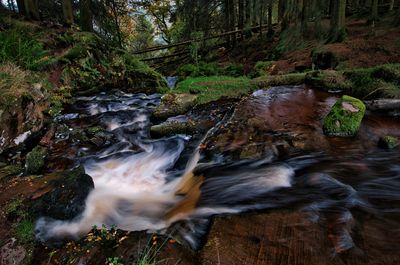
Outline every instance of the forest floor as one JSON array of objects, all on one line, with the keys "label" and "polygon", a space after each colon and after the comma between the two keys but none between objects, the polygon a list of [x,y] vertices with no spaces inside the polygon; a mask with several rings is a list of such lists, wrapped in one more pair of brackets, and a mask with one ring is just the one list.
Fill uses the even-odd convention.
[{"label": "forest floor", "polygon": [[[314,39],[298,38],[287,39],[275,37],[273,41],[266,41],[256,37],[240,45],[236,48],[227,52],[218,60],[222,63],[230,63],[243,64],[245,73],[249,73],[258,61],[274,61],[274,66],[271,70],[270,74],[284,74],[294,72],[299,68],[306,68],[311,69],[312,65],[312,51],[329,51],[335,54],[338,58],[340,62],[338,66],[339,70],[371,67],[383,64],[396,63],[400,62],[400,28],[391,26],[389,18],[384,19],[373,27],[367,24],[367,21],[353,18],[348,20],[347,25],[347,38],[341,43],[326,43]],[[276,60],[272,60],[278,48],[283,50],[283,56]],[[308,34],[313,35],[313,31]]]}]

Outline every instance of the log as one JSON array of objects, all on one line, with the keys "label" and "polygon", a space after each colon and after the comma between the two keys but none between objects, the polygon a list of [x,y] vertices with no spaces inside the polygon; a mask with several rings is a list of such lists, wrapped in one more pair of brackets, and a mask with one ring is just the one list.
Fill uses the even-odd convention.
[{"label": "log", "polygon": [[384,110],[389,110],[400,109],[400,99],[380,99],[378,100],[366,101],[364,102],[369,110],[375,111]]}]

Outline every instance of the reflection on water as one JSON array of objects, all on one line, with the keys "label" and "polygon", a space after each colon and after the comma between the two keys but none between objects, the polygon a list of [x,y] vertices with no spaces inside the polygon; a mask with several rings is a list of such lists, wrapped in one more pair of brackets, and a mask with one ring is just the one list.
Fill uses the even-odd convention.
[{"label": "reflection on water", "polygon": [[[115,135],[115,142],[99,151],[87,151],[85,156],[78,161],[84,164],[86,172],[94,179],[95,189],[88,195],[85,211],[76,219],[67,222],[42,218],[37,223],[37,237],[43,241],[66,238],[78,238],[88,232],[93,225],[115,225],[119,228],[130,231],[146,230],[164,232],[172,226],[175,234],[193,248],[199,247],[199,240],[207,231],[208,217],[217,214],[231,214],[254,210],[262,210],[274,208],[295,208],[305,210],[315,222],[323,218],[330,222],[334,231],[337,252],[354,247],[351,231],[353,222],[361,215],[377,216],[382,224],[383,229],[399,234],[400,196],[400,157],[397,150],[391,151],[377,149],[371,145],[358,149],[354,143],[367,141],[362,138],[374,136],[374,131],[387,132],[400,128],[400,123],[370,116],[366,118],[359,137],[353,140],[321,137],[327,141],[328,149],[295,156],[283,161],[276,161],[267,156],[261,159],[232,162],[201,162],[199,150],[194,150],[192,157],[184,170],[178,170],[175,164],[182,153],[189,137],[182,135],[155,140],[150,139],[148,134],[150,112],[160,101],[159,95],[148,96],[141,94],[130,95],[119,92],[111,95],[103,94],[96,97],[78,99],[71,114],[64,115],[64,120],[77,127],[84,124],[99,125]],[[275,113],[285,113],[299,104],[303,108],[312,103],[315,114],[305,109],[306,117],[324,113],[335,100],[325,95],[319,95],[298,89],[287,92],[267,95],[276,99],[272,103],[264,100],[265,92],[257,92],[251,97],[258,103],[252,106],[270,116],[273,106]],[[303,101],[300,97],[306,97],[308,101]]]}]

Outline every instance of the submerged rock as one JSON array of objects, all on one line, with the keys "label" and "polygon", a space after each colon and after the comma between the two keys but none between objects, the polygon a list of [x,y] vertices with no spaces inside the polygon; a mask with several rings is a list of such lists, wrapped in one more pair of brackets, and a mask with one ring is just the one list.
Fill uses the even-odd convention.
[{"label": "submerged rock", "polygon": [[153,116],[158,119],[166,119],[166,118],[179,115],[184,114],[190,110],[191,108],[195,106],[197,97],[196,95],[188,94],[167,94],[162,97],[161,104],[154,110]]},{"label": "submerged rock", "polygon": [[380,138],[378,142],[378,146],[381,148],[388,149],[392,149],[398,146],[399,144],[399,139],[396,137],[387,135]]},{"label": "submerged rock", "polygon": [[81,166],[72,170],[64,172],[59,178],[57,178],[50,183],[53,188],[34,203],[33,211],[34,211],[36,215],[50,217],[52,218],[66,220],[71,219],[82,213],[85,207],[85,201],[90,191],[95,187],[92,179],[89,175],[85,174],[84,168]]},{"label": "submerged rock", "polygon": [[25,170],[27,174],[35,174],[39,173],[42,168],[43,170],[44,164],[45,166],[45,161],[47,154],[47,148],[40,146],[36,146],[32,151],[27,154],[26,159],[25,166]]},{"label": "submerged rock", "polygon": [[335,103],[328,115],[324,118],[323,130],[326,135],[331,136],[340,136],[345,137],[354,136],[357,132],[360,126],[365,113],[366,108],[364,104],[361,100],[348,96],[344,95]]}]

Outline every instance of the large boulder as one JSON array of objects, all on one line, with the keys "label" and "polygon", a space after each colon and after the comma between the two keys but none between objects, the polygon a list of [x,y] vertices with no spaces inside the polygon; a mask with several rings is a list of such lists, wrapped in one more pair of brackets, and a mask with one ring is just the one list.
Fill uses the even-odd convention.
[{"label": "large boulder", "polygon": [[365,113],[366,108],[364,104],[361,100],[345,95],[344,95],[335,103],[328,115],[324,118],[323,130],[326,135],[331,136],[340,136],[349,137],[354,136],[357,132],[360,126]]},{"label": "large boulder", "polygon": [[197,97],[196,95],[183,93],[185,94],[167,94],[162,97],[161,104],[154,110],[153,116],[157,119],[166,119],[166,118],[180,115],[184,114],[190,110],[191,108],[195,106]]},{"label": "large boulder", "polygon": [[35,215],[50,217],[55,219],[68,220],[74,218],[84,211],[85,205],[85,201],[89,193],[94,187],[94,183],[91,177],[85,173],[84,168],[81,166],[72,170],[64,172],[60,177],[56,178],[49,183],[52,187],[51,190],[38,199],[34,204],[32,209]]}]

